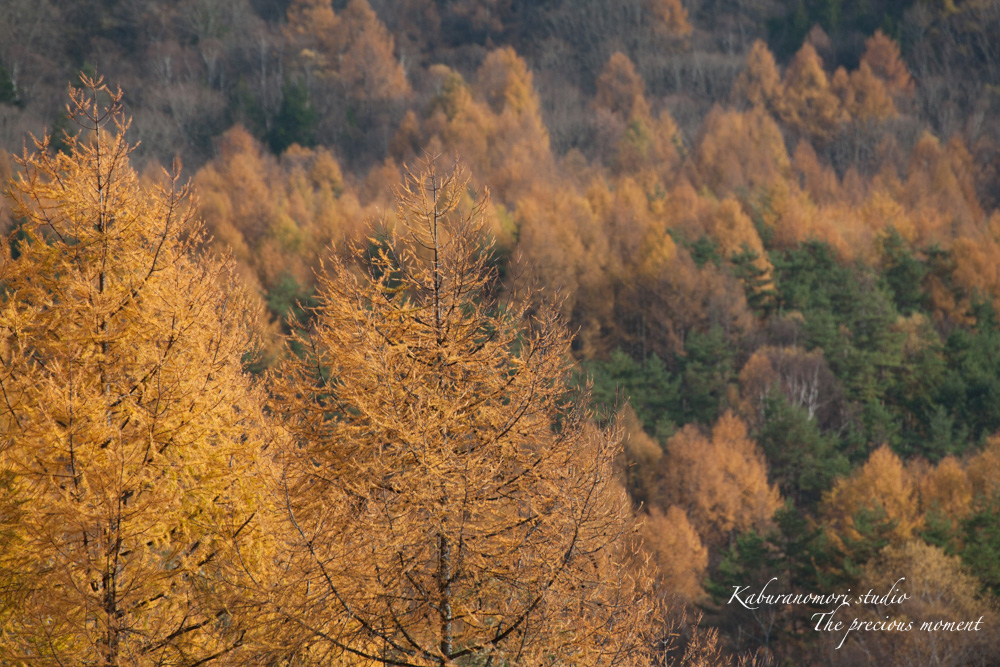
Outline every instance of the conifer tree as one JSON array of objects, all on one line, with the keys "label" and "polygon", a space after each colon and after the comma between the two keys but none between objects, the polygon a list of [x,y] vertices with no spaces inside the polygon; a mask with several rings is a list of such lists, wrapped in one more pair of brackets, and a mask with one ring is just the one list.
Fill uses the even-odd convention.
[{"label": "conifer tree", "polygon": [[282,489],[285,511],[283,584],[258,588],[277,625],[275,648],[294,664],[436,665],[648,665],[639,637],[648,608],[626,566],[631,554],[626,542],[630,506],[611,469],[621,438],[590,425],[586,397],[569,401],[569,334],[550,307],[529,310],[530,298],[500,302],[485,235],[486,198],[468,208],[468,180],[459,172],[440,175],[432,161],[420,175],[410,173],[397,197],[398,219],[372,251],[355,247],[354,260],[333,259],[322,281],[316,329],[301,341],[312,354],[286,362],[275,382],[275,409],[285,415],[292,444],[284,456]]},{"label": "conifer tree", "polygon": [[248,302],[231,280],[229,264],[196,259],[192,251],[202,238],[175,175],[161,187],[144,186],[131,168],[120,91],[111,91],[99,80],[81,76],[83,87],[71,93],[70,114],[84,132],[67,138],[67,153],[51,152],[47,136],[21,158],[22,175],[10,185],[14,214],[23,220],[20,236],[3,242],[0,269],[0,529],[0,664],[15,665],[175,666],[216,665],[234,657],[244,631],[219,596],[214,578],[224,548],[251,535],[256,493],[249,467],[263,440],[259,402],[242,369],[241,358],[250,347]]}]

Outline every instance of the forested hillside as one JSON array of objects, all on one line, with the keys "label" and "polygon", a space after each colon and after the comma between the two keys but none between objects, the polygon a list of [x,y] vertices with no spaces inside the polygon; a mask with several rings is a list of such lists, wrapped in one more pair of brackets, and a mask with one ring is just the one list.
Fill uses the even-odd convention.
[{"label": "forested hillside", "polygon": [[[16,193],[0,207],[10,267],[60,234],[43,213],[60,194],[36,189],[61,175],[93,138],[65,96],[94,95],[94,73],[121,89],[137,185],[162,213],[187,178],[206,234],[176,238],[178,258],[228,256],[230,262],[198,269],[239,296],[239,315],[214,307],[213,330],[190,332],[196,350],[221,336],[238,356],[229,385],[251,465],[284,469],[286,515],[303,525],[278,524],[238,572],[220,570],[275,627],[196,641],[203,657],[281,643],[280,623],[359,641],[370,661],[381,630],[402,594],[386,583],[362,603],[374,614],[317,629],[307,614],[343,582],[282,593],[261,588],[270,549],[289,548],[287,566],[322,580],[321,563],[354,566],[310,551],[320,534],[333,555],[376,545],[347,539],[364,527],[329,526],[315,500],[328,483],[340,489],[341,521],[380,483],[374,469],[417,487],[407,458],[394,450],[352,469],[345,444],[316,455],[350,482],[313,479],[303,452],[284,444],[280,462],[255,443],[283,437],[292,442],[417,442],[384,412],[416,370],[393,372],[388,351],[384,381],[369,385],[361,369],[376,373],[362,341],[337,329],[375,312],[395,344],[422,351],[428,340],[406,339],[409,312],[381,312],[395,290],[437,293],[436,279],[407,278],[396,250],[417,203],[428,155],[443,176],[458,161],[472,180],[452,182],[448,203],[477,221],[476,251],[453,261],[474,273],[456,306],[471,339],[500,337],[493,364],[454,356],[468,377],[486,373],[479,389],[500,392],[499,363],[519,368],[534,345],[566,352],[535,379],[547,401],[528,431],[533,442],[569,439],[563,463],[601,478],[603,520],[624,533],[601,567],[633,583],[612,603],[595,583],[586,627],[608,629],[640,612],[678,635],[632,634],[628,660],[710,665],[753,655],[761,664],[992,664],[1000,652],[995,632],[853,632],[816,632],[813,617],[824,605],[750,608],[732,603],[733,590],[816,593],[886,591],[903,576],[910,599],[900,605],[856,607],[847,619],[976,620],[995,627],[1000,589],[1000,156],[1000,1],[542,0],[6,0],[0,28],[0,174]],[[22,268],[5,272],[4,383],[48,357],[25,349],[23,317],[11,296],[33,284]],[[7,458],[0,482],[0,530],[17,537],[21,509],[17,401],[4,412]],[[243,507],[229,520],[256,525],[274,495],[219,478],[201,492]],[[426,399],[427,430],[501,428],[443,389],[453,406]],[[491,657],[451,645],[438,663],[394,635],[416,664],[545,664],[544,650]],[[487,554],[521,545],[551,561],[557,543],[520,534],[502,546],[482,546],[480,582],[518,579],[517,568],[486,566]],[[590,644],[568,642],[554,664],[617,664]],[[285,664],[329,664],[345,647],[337,643],[296,654],[289,638]],[[87,292],[49,285],[29,300],[34,313]],[[0,598],[0,643],[16,629],[11,620],[22,597]],[[17,558],[4,551],[0,588],[19,592]],[[585,396],[590,384],[593,414],[576,414],[556,393]],[[177,517],[208,513],[198,530],[217,531],[222,517],[178,504]],[[477,459],[464,455],[433,468],[444,480]],[[545,602],[543,616],[566,632],[567,609]],[[37,324],[45,345],[58,349],[62,330]],[[181,162],[184,177],[167,185],[159,170]],[[172,324],[160,314],[154,339],[171,340]],[[390,509],[366,524],[392,534]],[[387,578],[406,578],[408,565],[382,563]],[[495,479],[471,481],[463,493],[486,493]],[[176,549],[204,550],[195,530]],[[441,310],[431,308],[408,326],[417,331]],[[555,467],[538,480],[552,499]],[[574,561],[570,569],[581,581],[595,575]],[[241,551],[237,522],[226,550]],[[51,137],[36,156],[30,135]],[[529,507],[532,489],[518,487],[518,502]],[[490,616],[469,599],[469,618]],[[61,275],[42,257],[34,270]],[[338,418],[308,416],[319,405]],[[374,293],[350,282],[369,277]]]}]

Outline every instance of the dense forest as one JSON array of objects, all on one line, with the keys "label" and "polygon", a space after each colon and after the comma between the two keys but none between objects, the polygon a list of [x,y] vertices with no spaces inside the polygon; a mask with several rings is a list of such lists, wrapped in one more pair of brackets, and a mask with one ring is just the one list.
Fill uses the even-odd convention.
[{"label": "dense forest", "polygon": [[829,604],[734,605],[733,590],[780,593],[906,592],[901,604],[855,604],[843,621],[980,621],[995,628],[1000,594],[1000,49],[1000,1],[687,0],[5,0],[0,28],[0,176],[11,191],[0,207],[5,236],[0,317],[0,661],[18,664],[723,665],[996,664],[1000,643],[994,632],[817,632],[815,616]]}]

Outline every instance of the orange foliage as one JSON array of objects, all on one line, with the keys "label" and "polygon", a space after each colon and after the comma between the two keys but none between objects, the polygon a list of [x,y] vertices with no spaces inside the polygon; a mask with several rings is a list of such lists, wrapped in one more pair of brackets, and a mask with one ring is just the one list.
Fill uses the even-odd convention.
[{"label": "orange foliage", "polygon": [[971,512],[973,500],[973,488],[970,482],[968,473],[961,463],[952,456],[947,456],[934,466],[928,466],[923,469],[917,468],[917,480],[920,509],[924,514],[935,510],[956,522],[961,521]]},{"label": "orange foliage", "polygon": [[688,19],[688,13],[679,0],[649,0],[649,4],[654,20],[653,26],[655,31],[661,35],[683,37],[690,35],[693,29]]},{"label": "orange foliage", "polygon": [[949,239],[957,232],[965,231],[969,234],[983,219],[984,215],[975,193],[975,186],[971,156],[961,140],[956,136],[944,148],[938,139],[926,131],[911,152],[903,194],[904,202],[915,213],[918,237],[924,239]]},{"label": "orange foliage", "polygon": [[704,594],[701,583],[708,565],[708,550],[684,510],[672,504],[665,513],[656,507],[652,507],[643,527],[644,548],[650,553],[663,589],[688,601],[698,600]]},{"label": "orange foliage", "polygon": [[367,0],[351,0],[341,14],[344,33],[342,46],[339,52],[339,78],[351,96],[362,101],[373,102],[399,99],[409,96],[411,91],[402,66],[394,55],[394,40],[370,7]]},{"label": "orange foliage", "polygon": [[881,188],[873,191],[860,208],[858,212],[865,227],[880,232],[892,226],[902,238],[911,243],[916,241],[916,230],[910,212],[885,189]]},{"label": "orange foliage", "polygon": [[644,84],[631,61],[623,53],[617,52],[611,56],[597,82],[597,92],[593,103],[598,122],[598,142],[604,152],[614,157],[609,161],[617,173],[639,174],[645,171],[643,177],[646,181],[659,179],[661,183],[672,181],[681,160],[678,148],[680,141],[677,125],[668,110],[664,109],[656,119],[652,116],[649,105],[643,94]]},{"label": "orange foliage", "polygon": [[729,411],[713,427],[711,440],[702,435],[696,426],[688,425],[667,442],[667,455],[663,464],[665,472],[658,500],[663,506],[676,505],[685,510],[706,543],[717,545],[724,543],[734,531],[743,531],[767,526],[781,501],[776,487],[768,484],[766,462],[755,442],[748,437],[745,423]]},{"label": "orange foliage", "polygon": [[821,164],[813,146],[807,141],[803,139],[798,142],[792,157],[792,170],[800,187],[806,192],[815,203],[823,205],[841,201],[842,194],[840,184],[834,171],[831,167]]},{"label": "orange foliage", "polygon": [[829,139],[841,121],[842,113],[840,102],[832,90],[821,60],[814,47],[806,42],[793,58],[785,72],[782,89],[782,95],[777,104],[777,111],[784,122],[801,132],[819,140]]},{"label": "orange foliage", "polygon": [[613,464],[622,447],[619,429],[599,430],[590,421],[586,397],[568,402],[571,335],[550,307],[536,307],[529,295],[500,308],[487,294],[495,275],[490,268],[483,206],[464,207],[470,183],[458,173],[440,174],[431,162],[419,176],[410,173],[397,194],[396,226],[387,232],[386,247],[371,257],[362,246],[352,248],[351,261],[333,257],[322,280],[316,327],[299,341],[315,353],[287,359],[273,385],[273,405],[294,441],[282,450],[282,518],[276,527],[286,548],[274,568],[283,585],[262,578],[248,586],[256,607],[278,619],[281,646],[340,665],[340,656],[361,657],[366,666],[384,662],[387,646],[407,647],[399,652],[412,667],[438,667],[493,657],[501,664],[572,664],[631,667],[651,664],[644,637],[651,605],[632,564],[632,506],[614,474]]},{"label": "orange foliage", "polygon": [[862,61],[858,69],[848,75],[842,67],[837,69],[831,86],[839,97],[846,118],[858,121],[874,120],[878,121],[897,116],[898,112],[884,82],[873,73],[868,63]]},{"label": "orange foliage", "polygon": [[582,289],[596,285],[608,262],[607,242],[589,201],[570,187],[562,187],[554,190],[538,185],[519,199],[515,213],[516,225],[519,230],[519,245],[529,264],[547,286],[565,295],[564,312],[571,312]]},{"label": "orange foliage", "polygon": [[[25,240],[14,257],[8,237],[0,243],[0,278],[6,291],[0,309],[0,348],[3,352],[0,463],[4,482],[0,500],[0,575],[5,583],[0,601],[0,664],[153,666],[212,662],[224,654],[239,662],[238,649],[256,630],[224,600],[232,549],[249,555],[261,552],[261,518],[269,507],[259,482],[268,468],[263,452],[280,440],[265,423],[260,395],[245,372],[242,357],[254,344],[250,334],[256,314],[245,292],[235,284],[230,263],[197,256],[202,232],[177,173],[150,187],[142,185],[131,165],[121,94],[82,74],[82,89],[71,89],[68,113],[83,131],[67,140],[66,153],[50,150],[49,136],[35,143],[33,153],[24,152],[21,177],[6,185]],[[96,106],[98,98],[111,100],[106,108]]]},{"label": "orange foliage", "polygon": [[421,152],[421,140],[422,134],[419,122],[416,115],[412,110],[407,110],[390,143],[389,150],[393,158],[400,162],[405,162],[413,159]]},{"label": "orange foliage", "polygon": [[956,239],[952,247],[952,256],[955,266],[952,276],[957,283],[972,293],[992,296],[994,304],[1000,306],[1000,242],[993,238],[971,238],[963,236]]},{"label": "orange foliage", "polygon": [[884,82],[889,93],[894,96],[911,96],[914,91],[914,84],[900,53],[899,45],[880,30],[876,31],[865,43],[866,49],[861,58],[861,62],[869,67],[872,73]]},{"label": "orange foliage", "polygon": [[781,87],[781,78],[774,58],[764,41],[756,40],[747,56],[746,67],[736,79],[731,96],[734,102],[747,101],[751,106],[766,109],[774,109],[782,94]]},{"label": "orange foliage", "polygon": [[477,74],[477,100],[458,73],[439,65],[431,68],[432,74],[441,80],[440,92],[434,103],[434,111],[424,126],[428,135],[436,138],[443,150],[458,153],[471,164],[477,176],[488,183],[501,203],[512,205],[537,181],[547,179],[555,170],[555,163],[549,147],[549,136],[541,116],[540,103],[527,65],[509,46],[490,52]]},{"label": "orange foliage", "polygon": [[333,10],[331,0],[293,0],[287,11],[286,39],[300,50],[296,56],[322,69],[333,65],[327,61],[329,55],[337,52],[338,46],[335,40],[340,30],[340,19]]},{"label": "orange foliage", "polygon": [[[607,314],[604,320],[596,318],[583,324],[582,338],[588,352],[607,353],[607,341],[597,342],[606,335],[614,346],[626,342],[641,343],[645,349],[663,354],[681,353],[687,333],[692,330],[704,331],[716,325],[730,332],[750,330],[754,325],[753,316],[749,313],[741,286],[727,271],[718,269],[711,262],[699,269],[684,248],[678,248],[668,232],[669,228],[680,228],[691,239],[708,233],[708,226],[719,207],[718,203],[699,196],[684,179],[664,198],[652,196],[648,188],[635,178],[623,177],[614,186],[599,178],[592,180],[587,190],[588,212],[595,220],[587,220],[587,238],[599,239],[600,249],[590,265],[581,268],[590,281],[592,291],[580,296],[588,311]],[[539,256],[527,243],[523,252]],[[592,224],[597,236],[589,236]]]},{"label": "orange foliage", "polygon": [[758,257],[756,262],[758,267],[769,273],[771,266],[758,233],[751,219],[743,210],[739,202],[732,195],[728,195],[717,205],[706,223],[707,232],[717,243],[723,257],[729,258],[747,249],[754,251]]},{"label": "orange foliage", "polygon": [[311,150],[293,146],[279,160],[266,152],[243,128],[236,126],[223,136],[217,157],[195,174],[194,181],[199,192],[199,212],[208,222],[208,228],[218,246],[231,249],[236,259],[249,270],[246,275],[265,287],[271,287],[282,273],[289,272],[303,285],[312,284],[312,268],[318,265],[318,256],[332,241],[357,234],[365,213],[357,199],[346,186],[338,162],[325,148]]},{"label": "orange foliage", "polygon": [[594,103],[598,108],[603,108],[626,119],[632,116],[633,110],[636,104],[646,105],[644,98],[644,83],[631,60],[621,52],[614,52],[596,82],[597,90]]},{"label": "orange foliage", "polygon": [[[907,595],[907,599],[888,605],[856,605],[862,620],[912,622],[912,631],[854,632],[836,653],[842,655],[843,665],[871,664],[912,665],[934,664],[949,667],[992,663],[998,651],[996,633],[981,631],[997,624],[996,612],[979,597],[980,584],[972,574],[966,571],[959,557],[946,555],[942,549],[919,540],[912,540],[902,544],[888,546],[865,567],[860,583],[860,591],[875,591],[879,596],[893,589],[897,596]],[[920,631],[924,622],[975,622],[981,619],[980,632]],[[840,640],[839,636],[832,641],[835,647]]]},{"label": "orange foliage", "polygon": [[637,181],[629,177],[623,177],[612,190],[606,182],[594,180],[587,191],[587,196],[595,213],[603,222],[602,229],[608,247],[607,270],[613,279],[621,281],[634,280],[637,267],[640,272],[650,269],[650,259],[661,253],[665,253],[664,260],[673,256],[672,243],[661,239],[669,237],[663,224],[653,216],[649,206],[649,199],[646,192]]},{"label": "orange foliage", "polygon": [[810,238],[823,238],[831,243],[836,249],[841,250],[831,239],[820,236],[814,232],[814,227],[818,222],[821,214],[818,208],[803,191],[793,184],[783,181],[778,181],[768,190],[770,209],[765,219],[774,229],[774,243],[780,247],[792,247]]},{"label": "orange foliage", "polygon": [[698,182],[708,187],[720,196],[740,188],[754,189],[767,186],[778,180],[786,178],[789,173],[790,163],[781,132],[774,120],[759,107],[746,112],[725,111],[716,106],[710,113],[705,122],[695,149],[695,164]]},{"label": "orange foliage", "polygon": [[911,473],[905,469],[901,460],[885,444],[871,453],[869,460],[849,476],[837,479],[832,489],[824,494],[820,511],[834,543],[842,548],[845,540],[860,540],[862,536],[855,527],[855,515],[862,510],[882,510],[893,524],[888,536],[893,544],[900,544],[911,538],[921,524],[916,495],[916,485]]},{"label": "orange foliage", "polygon": [[[12,178],[14,165],[10,155],[4,150],[0,148],[0,183],[5,184]],[[12,224],[12,220],[9,205],[5,198],[0,198],[0,233],[5,233],[9,231]]]},{"label": "orange foliage", "polygon": [[970,458],[965,468],[974,498],[991,498],[1000,492],[1000,434],[988,437],[986,445],[981,452]]},{"label": "orange foliage", "polygon": [[334,11],[330,0],[294,0],[287,13],[286,39],[292,46],[296,60],[302,68],[338,85],[353,99],[369,103],[399,100],[410,96],[411,90],[401,65],[395,57],[393,38],[375,14],[366,0],[351,0],[338,17]]}]

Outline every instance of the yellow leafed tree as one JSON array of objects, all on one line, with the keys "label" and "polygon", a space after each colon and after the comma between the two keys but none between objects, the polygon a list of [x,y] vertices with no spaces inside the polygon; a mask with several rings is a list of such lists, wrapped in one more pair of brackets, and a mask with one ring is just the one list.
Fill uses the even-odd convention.
[{"label": "yellow leafed tree", "polygon": [[22,158],[23,175],[11,183],[13,210],[23,221],[23,239],[3,242],[0,281],[4,286],[0,309],[0,532],[0,568],[6,586],[0,598],[0,663],[7,665],[217,665],[234,658],[244,632],[221,598],[215,582],[220,550],[249,536],[258,495],[247,472],[263,438],[259,401],[242,370],[241,357],[250,347],[247,302],[231,280],[229,265],[195,259],[191,251],[201,236],[174,176],[161,189],[141,185],[130,166],[119,92],[111,92],[97,80],[82,77],[83,88],[71,94],[70,114],[83,128],[64,154],[51,151],[46,138]]},{"label": "yellow leafed tree", "polygon": [[276,408],[284,414],[293,445],[286,451],[282,483],[285,511],[283,584],[258,588],[279,627],[288,628],[276,649],[302,663],[426,666],[447,665],[649,665],[640,640],[648,599],[628,573],[630,505],[612,470],[622,438],[590,425],[586,401],[568,402],[569,334],[549,307],[529,312],[528,300],[491,298],[497,285],[485,240],[484,199],[467,209],[468,180],[459,173],[440,174],[431,162],[420,175],[409,174],[398,196],[398,223],[371,250],[356,249],[357,265],[334,258],[322,283],[316,330],[303,341],[311,356],[287,361],[276,383]]}]

